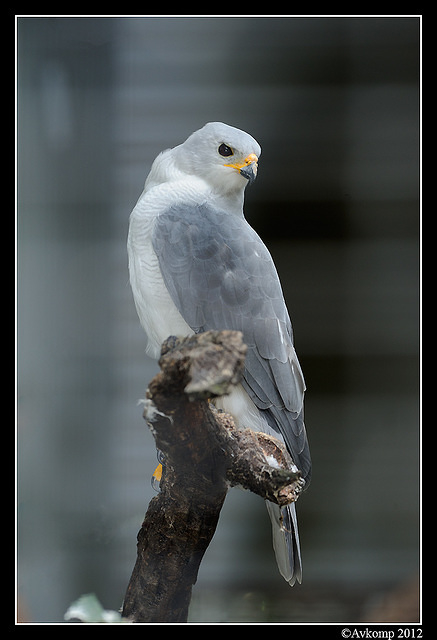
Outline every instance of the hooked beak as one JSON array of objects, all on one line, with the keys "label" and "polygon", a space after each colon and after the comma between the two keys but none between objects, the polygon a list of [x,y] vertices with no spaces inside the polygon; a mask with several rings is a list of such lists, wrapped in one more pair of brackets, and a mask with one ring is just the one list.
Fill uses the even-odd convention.
[{"label": "hooked beak", "polygon": [[239,163],[226,164],[223,166],[228,166],[235,169],[245,178],[251,183],[254,181],[257,175],[257,168],[258,158],[255,153],[251,153],[245,158],[243,162]]}]

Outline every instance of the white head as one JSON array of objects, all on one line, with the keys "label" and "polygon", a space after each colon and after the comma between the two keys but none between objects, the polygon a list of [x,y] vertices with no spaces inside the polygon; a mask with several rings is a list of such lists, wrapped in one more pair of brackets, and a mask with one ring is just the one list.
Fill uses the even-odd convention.
[{"label": "white head", "polygon": [[185,142],[172,150],[172,154],[177,168],[191,175],[201,177],[213,187],[223,193],[235,191],[243,191],[247,184],[255,179],[257,171],[257,162],[261,152],[260,146],[253,137],[241,130],[219,122],[211,122],[192,134]]}]

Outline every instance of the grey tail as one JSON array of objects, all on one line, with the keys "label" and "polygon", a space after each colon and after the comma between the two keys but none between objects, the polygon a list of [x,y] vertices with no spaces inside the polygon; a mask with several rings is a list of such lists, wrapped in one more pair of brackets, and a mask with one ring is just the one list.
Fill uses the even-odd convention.
[{"label": "grey tail", "polygon": [[297,582],[302,583],[302,565],[295,502],[282,508],[270,501],[266,501],[267,508],[272,524],[273,546],[279,571],[286,581],[292,586]]}]

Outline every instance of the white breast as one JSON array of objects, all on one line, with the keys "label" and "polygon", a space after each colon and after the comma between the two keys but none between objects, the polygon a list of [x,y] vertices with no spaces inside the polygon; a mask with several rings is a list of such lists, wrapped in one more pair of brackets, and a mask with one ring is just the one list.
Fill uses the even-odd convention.
[{"label": "white breast", "polygon": [[162,342],[171,335],[181,336],[192,335],[193,331],[184,320],[173,302],[162,278],[158,260],[152,245],[152,234],[157,217],[162,210],[180,198],[181,194],[177,195],[174,183],[170,190],[168,184],[156,186],[144,192],[131,214],[127,246],[128,252],[130,282],[139,319],[147,335],[148,341],[146,350],[147,354],[155,359],[159,358]]}]

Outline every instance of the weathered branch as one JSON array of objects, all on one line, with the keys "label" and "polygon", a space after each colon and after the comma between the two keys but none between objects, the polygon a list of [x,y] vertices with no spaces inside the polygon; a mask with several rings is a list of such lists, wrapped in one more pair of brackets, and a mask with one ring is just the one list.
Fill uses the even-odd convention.
[{"label": "weathered branch", "polygon": [[214,534],[222,505],[229,487],[238,484],[282,506],[296,499],[300,489],[299,474],[283,444],[270,436],[249,430],[238,430],[229,415],[216,411],[209,399],[228,393],[240,380],[243,372],[246,349],[240,332],[224,331],[211,331],[184,339],[169,338],[163,345],[160,362],[161,372],[150,382],[145,401],[144,416],[154,435],[157,447],[164,455],[165,464],[159,494],[151,501],[138,537],[137,559],[125,597],[123,615],[137,622],[183,622],[187,620],[192,587],[196,580],[200,562]]}]

